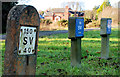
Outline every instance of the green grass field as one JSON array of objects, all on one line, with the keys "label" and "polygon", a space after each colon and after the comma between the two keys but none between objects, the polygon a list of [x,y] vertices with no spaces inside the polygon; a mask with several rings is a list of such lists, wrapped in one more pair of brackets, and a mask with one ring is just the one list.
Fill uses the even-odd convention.
[{"label": "green grass field", "polygon": [[[89,31],[85,32],[84,34],[84,38],[82,38],[82,56],[83,58],[81,62],[81,67],[77,68],[78,67],[71,67],[70,53],[71,45],[71,41],[72,40],[68,39],[68,34],[59,34],[48,36],[44,36],[43,38],[39,38],[38,48],[37,52],[37,60],[36,75],[118,75],[118,72],[120,72],[120,66],[118,62],[118,53],[120,53],[118,50],[118,29],[112,29],[112,33],[110,36],[110,43],[109,41],[110,50],[109,54],[110,58],[108,60],[102,59],[100,58],[101,54],[101,39],[100,32],[99,30]],[[2,41],[0,42],[3,47],[2,50],[1,48],[3,54],[2,55],[2,60],[3,60],[5,48],[5,41]],[[3,61],[2,62],[3,64]]]}]

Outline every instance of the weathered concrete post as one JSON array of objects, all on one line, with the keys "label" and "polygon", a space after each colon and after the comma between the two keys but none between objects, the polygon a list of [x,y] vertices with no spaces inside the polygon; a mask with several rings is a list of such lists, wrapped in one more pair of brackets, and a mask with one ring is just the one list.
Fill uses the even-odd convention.
[{"label": "weathered concrete post", "polygon": [[112,20],[109,18],[102,18],[101,21],[101,29],[100,33],[101,37],[101,58],[107,59],[108,57],[109,59],[109,36],[111,33],[111,26]]},{"label": "weathered concrete post", "polygon": [[71,40],[71,66],[75,66],[79,67],[81,63],[81,59],[82,55],[81,50],[81,38],[85,37],[84,36],[84,18],[80,17],[69,17],[68,32],[68,38],[72,39]]},{"label": "weathered concrete post", "polygon": [[40,20],[39,15],[37,11],[33,6],[27,5],[16,5],[18,6],[14,6],[10,11],[8,15],[7,26],[7,35],[5,43],[6,44],[5,47],[4,65],[4,75],[35,75],[36,69],[37,50],[37,45],[39,34],[38,35],[39,31]]}]

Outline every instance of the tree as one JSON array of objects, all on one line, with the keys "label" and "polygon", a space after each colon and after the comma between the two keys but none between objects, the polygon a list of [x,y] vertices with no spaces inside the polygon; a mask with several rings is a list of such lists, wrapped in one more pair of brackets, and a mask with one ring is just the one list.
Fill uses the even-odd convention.
[{"label": "tree", "polygon": [[44,15],[44,11],[42,11],[41,10],[40,15]]},{"label": "tree", "polygon": [[104,1],[100,7],[99,8],[98,10],[97,8],[97,15],[102,11],[104,11],[102,10],[108,6],[111,6],[110,2],[108,1],[110,0],[104,0]]},{"label": "tree", "polygon": [[95,14],[97,14],[97,10],[98,10],[100,6],[94,6],[94,7],[91,13],[92,17],[90,18],[93,20],[97,20],[98,18],[99,17]]},{"label": "tree", "polygon": [[7,16],[11,8],[17,4],[19,2],[2,2],[2,33],[6,33],[6,29],[7,21]]},{"label": "tree", "polygon": [[65,5],[63,7],[67,6],[66,5],[70,8],[77,11],[81,11],[82,8],[84,4],[83,2],[73,2],[75,1],[71,2],[62,3],[62,5]]},{"label": "tree", "polygon": [[93,10],[95,10],[99,9],[100,6],[94,6]]}]

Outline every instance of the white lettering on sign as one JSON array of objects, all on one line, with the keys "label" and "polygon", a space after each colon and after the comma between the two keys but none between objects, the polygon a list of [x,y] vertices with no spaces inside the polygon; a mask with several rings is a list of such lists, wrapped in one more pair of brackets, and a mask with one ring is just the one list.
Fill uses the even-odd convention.
[{"label": "white lettering on sign", "polygon": [[82,28],[82,26],[78,25],[78,30],[81,30]]},{"label": "white lettering on sign", "polygon": [[21,55],[25,55],[34,54],[35,50],[35,46],[36,36],[36,30],[37,32],[36,27],[29,27],[21,26],[20,30],[20,34],[19,45],[19,49],[18,54]]},{"label": "white lettering on sign", "polygon": [[78,23],[81,25],[81,22]]},{"label": "white lettering on sign", "polygon": [[111,28],[111,26],[112,20],[108,20],[108,25],[109,31]]},{"label": "white lettering on sign", "polygon": [[82,28],[81,24],[83,23],[79,22],[78,29],[79,30],[83,29]]}]

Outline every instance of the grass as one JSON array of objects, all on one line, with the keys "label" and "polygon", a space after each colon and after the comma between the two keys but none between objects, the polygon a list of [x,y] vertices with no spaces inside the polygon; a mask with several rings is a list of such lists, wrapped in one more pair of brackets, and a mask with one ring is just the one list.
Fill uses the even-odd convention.
[{"label": "grass", "polygon": [[[110,36],[110,41],[109,43],[110,47],[110,51],[109,56],[111,57],[107,60],[103,59],[100,58],[101,54],[100,55],[101,49],[101,39],[100,32],[99,30],[89,31],[85,32],[84,34],[84,38],[82,38],[82,58],[81,65],[79,68],[75,67],[71,67],[70,54],[71,45],[71,41],[72,40],[68,39],[68,35],[67,33],[63,34],[59,34],[48,36],[44,36],[43,38],[39,38],[38,48],[37,52],[37,62],[36,71],[36,75],[118,75],[118,74],[120,67],[118,61],[118,52],[119,54],[118,47],[118,29],[112,29],[112,33]],[[2,51],[2,57],[4,56],[5,46],[5,41],[1,41],[1,45],[3,46]],[[1,59],[4,60],[4,58]]]}]

